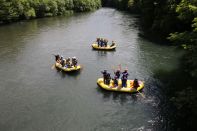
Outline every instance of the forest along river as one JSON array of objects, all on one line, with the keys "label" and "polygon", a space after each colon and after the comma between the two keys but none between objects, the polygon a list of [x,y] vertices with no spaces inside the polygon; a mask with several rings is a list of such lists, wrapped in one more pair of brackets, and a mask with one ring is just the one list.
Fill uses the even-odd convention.
[{"label": "forest along river", "polygon": [[[94,12],[75,14],[71,16],[38,19],[34,20],[19,22],[7,25],[0,26],[0,117],[0,130],[5,131],[50,131],[105,130],[141,130],[145,129],[154,130],[164,130],[168,125],[165,114],[166,110],[161,104],[166,102],[161,90],[158,85],[162,83],[154,76],[159,70],[170,71],[176,68],[178,64],[178,53],[174,47],[162,46],[149,41],[139,36],[138,16],[127,14],[127,13],[108,8],[103,8]],[[106,69],[113,74],[113,66],[121,64],[123,69],[128,68],[131,79],[137,78],[146,82],[143,93],[146,97],[145,99],[139,94],[129,94],[114,92],[110,92],[100,89],[96,83],[97,79],[102,76],[100,71]],[[84,69],[79,73],[69,75],[51,68],[54,63],[54,55],[58,53],[66,57],[76,56]],[[114,39],[117,43],[117,47],[116,51],[110,52],[96,51],[92,50],[91,44],[98,37],[108,38],[110,42]]]}]

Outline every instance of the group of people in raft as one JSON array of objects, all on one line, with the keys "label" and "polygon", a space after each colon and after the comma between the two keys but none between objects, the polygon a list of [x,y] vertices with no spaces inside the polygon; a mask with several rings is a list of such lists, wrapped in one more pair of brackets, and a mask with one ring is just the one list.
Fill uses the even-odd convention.
[{"label": "group of people in raft", "polygon": [[[96,41],[98,45],[98,47],[107,47],[108,43],[108,40],[103,38],[97,38]],[[112,47],[116,44],[115,43],[113,40],[112,42],[113,43],[109,46]]]},{"label": "group of people in raft", "polygon": [[[113,83],[113,87],[109,87],[111,88],[120,86],[118,85],[118,80],[119,80],[121,76],[122,85],[121,86],[123,88],[127,88],[127,81],[129,74],[127,69],[126,69],[122,72],[121,73],[120,69],[116,69],[118,70],[114,71],[114,76],[115,77],[111,78],[110,73],[107,72],[107,70],[101,71],[102,75],[103,73],[103,78],[104,84],[109,85],[110,85],[110,82],[112,79]],[[132,87],[137,90],[137,89],[139,86],[138,79],[133,79],[135,80],[130,83],[131,84],[130,87]],[[121,75],[122,73],[122,77]]]},{"label": "group of people in raft", "polygon": [[76,57],[74,57],[70,58],[70,57],[66,59],[63,58],[63,56],[57,55],[55,55],[55,58],[56,62],[62,65],[62,67],[71,68],[74,66],[75,68],[77,66],[78,60],[77,61]]},{"label": "group of people in raft", "polygon": [[[113,87],[117,87],[119,86],[118,83],[119,78],[120,80],[120,75],[121,77],[122,85],[121,86],[122,88],[127,87],[127,81],[129,74],[128,75],[128,70],[126,69],[122,72],[120,71],[122,70],[118,69],[114,72],[114,76],[112,79],[110,73],[107,72],[107,70],[101,71],[102,75],[103,73],[103,78],[104,84],[109,85],[110,85],[110,81],[113,80]],[[78,62],[76,58],[77,57],[75,57],[64,59],[62,55],[61,57],[58,53],[58,55],[55,55],[55,58],[56,62],[62,65],[62,67],[70,68],[74,66],[75,67],[76,67]],[[107,47],[108,40],[106,39],[101,38],[97,38],[96,43],[97,41],[98,47],[100,47],[98,46],[104,47],[102,46]],[[130,87],[132,87],[136,89],[136,91],[139,86],[138,79],[134,79],[134,81],[129,84],[131,84]],[[114,46],[116,42],[112,41],[112,45],[110,46]],[[121,75],[122,74],[122,77]]]}]

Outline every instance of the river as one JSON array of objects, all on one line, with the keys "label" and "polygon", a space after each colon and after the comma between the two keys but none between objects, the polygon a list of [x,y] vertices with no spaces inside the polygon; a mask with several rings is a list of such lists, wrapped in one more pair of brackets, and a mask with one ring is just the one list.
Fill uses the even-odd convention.
[{"label": "river", "polygon": [[[161,70],[170,71],[176,69],[178,62],[178,53],[173,46],[163,46],[150,41],[141,37],[138,23],[139,19],[138,16],[129,14],[108,8],[102,8],[94,12],[75,14],[71,16],[64,16],[23,21],[18,22],[7,25],[0,26],[0,117],[0,131],[7,131],[90,131],[95,130],[112,131],[116,130],[127,131],[146,130],[150,131],[157,130],[164,130],[168,128],[168,124],[165,114],[167,111],[160,105],[165,102],[165,96],[163,96],[163,92],[158,85],[163,84],[155,77],[155,73]],[[100,71],[105,69],[113,74],[113,67],[121,64],[122,69],[128,68],[130,80],[136,78],[145,81],[145,87],[142,93],[146,96],[145,100],[140,94],[129,94],[106,91],[97,86],[96,82],[98,78],[102,76]],[[80,73],[66,74],[51,68],[54,63],[54,55],[58,53],[65,57],[69,57],[76,56],[83,67],[83,69]],[[108,38],[110,42],[113,40],[117,42],[117,51],[107,52],[92,50],[91,44],[98,37]]]}]

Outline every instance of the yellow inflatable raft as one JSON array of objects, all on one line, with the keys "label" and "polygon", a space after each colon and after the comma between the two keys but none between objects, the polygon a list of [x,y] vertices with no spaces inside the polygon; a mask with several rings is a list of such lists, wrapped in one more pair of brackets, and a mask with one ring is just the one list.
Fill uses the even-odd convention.
[{"label": "yellow inflatable raft", "polygon": [[79,65],[75,66],[77,67],[72,66],[71,68],[62,67],[62,65],[61,64],[56,62],[55,67],[64,71],[67,72],[77,71],[81,69],[81,66]]},{"label": "yellow inflatable raft", "polygon": [[137,90],[133,88],[132,87],[133,81],[135,80],[127,80],[127,87],[125,88],[120,87],[121,85],[121,81],[119,78],[118,83],[119,86],[118,87],[114,87],[113,85],[113,81],[111,80],[109,85],[104,84],[103,79],[104,78],[100,78],[97,80],[97,84],[104,89],[111,91],[117,91],[122,92],[135,93],[139,91],[144,88],[144,83],[142,81],[138,81],[140,86],[137,88]]},{"label": "yellow inflatable raft", "polygon": [[107,45],[107,47],[100,47],[99,45],[99,48],[97,43],[93,43],[92,46],[93,49],[100,50],[115,50],[116,46],[116,45],[113,46]]}]

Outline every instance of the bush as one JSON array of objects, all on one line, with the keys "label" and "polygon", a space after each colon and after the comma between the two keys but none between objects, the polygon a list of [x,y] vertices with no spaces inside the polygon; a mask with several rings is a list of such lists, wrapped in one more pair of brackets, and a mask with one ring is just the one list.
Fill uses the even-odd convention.
[{"label": "bush", "polygon": [[84,11],[88,11],[96,9],[100,7],[101,5],[101,0],[14,0],[7,2],[7,0],[0,0],[1,3],[0,8],[0,23],[6,23],[22,19],[29,19],[39,17],[47,17],[51,16],[62,15],[68,12],[72,12],[67,10]]}]

